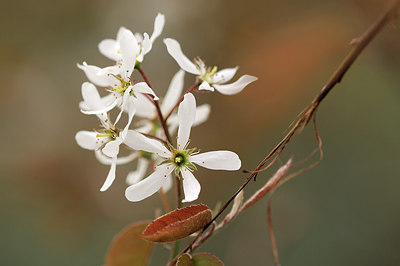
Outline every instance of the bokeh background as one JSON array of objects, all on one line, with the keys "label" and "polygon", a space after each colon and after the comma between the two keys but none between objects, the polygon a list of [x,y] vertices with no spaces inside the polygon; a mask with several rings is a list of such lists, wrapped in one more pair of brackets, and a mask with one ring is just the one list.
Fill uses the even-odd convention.
[{"label": "bokeh background", "polygon": [[[96,119],[81,114],[77,105],[81,99],[80,86],[87,79],[75,64],[85,60],[92,64],[105,66],[111,63],[97,51],[97,43],[105,38],[114,38],[119,27],[124,26],[139,32],[152,32],[154,19],[159,11],[166,15],[166,23],[163,34],[146,57],[143,66],[158,94],[162,96],[178,66],[166,52],[161,38],[170,37],[178,39],[188,57],[202,56],[211,65],[223,67],[240,66],[237,76],[248,74],[258,76],[259,80],[237,95],[203,94],[197,96],[198,103],[208,102],[213,106],[209,122],[192,130],[192,142],[203,150],[230,149],[240,154],[245,169],[253,169],[282,137],[289,125],[319,90],[349,50],[348,42],[363,32],[385,8],[389,1],[379,0],[345,0],[329,1],[313,0],[187,1],[181,0],[117,1],[43,1],[14,0],[2,2],[0,13],[0,76],[2,83],[0,102],[1,120],[0,251],[1,265],[102,265],[112,237],[131,222],[154,218],[154,210],[161,206],[159,197],[154,196],[134,205],[124,198],[125,178],[128,171],[135,168],[134,164],[118,168],[117,179],[108,192],[99,192],[109,168],[99,164],[91,152],[78,148],[73,137],[78,130],[89,130],[97,126]],[[324,145],[325,158],[318,167],[283,186],[273,198],[273,217],[282,265],[400,265],[400,228],[399,122],[400,106],[400,36],[394,20],[393,26],[385,29],[360,57],[342,81],[324,101],[318,112],[318,126]],[[273,260],[266,225],[266,198],[230,224],[227,228],[205,243],[200,250],[212,252],[228,265],[273,265]],[[199,201],[214,207],[219,200],[226,201],[247,176],[238,171],[233,173],[199,170],[196,175],[203,186]],[[281,164],[293,154],[298,161],[317,148],[311,127],[295,137],[276,166]],[[273,171],[260,175],[244,192],[248,196],[264,183]],[[150,265],[163,265],[169,253],[159,245]],[[187,88],[193,81],[193,76],[186,75]],[[173,195],[167,195],[173,203]]]}]

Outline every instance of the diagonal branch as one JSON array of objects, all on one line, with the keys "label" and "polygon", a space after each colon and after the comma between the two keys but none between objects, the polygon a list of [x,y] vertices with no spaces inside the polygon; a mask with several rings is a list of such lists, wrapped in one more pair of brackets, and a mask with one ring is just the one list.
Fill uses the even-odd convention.
[{"label": "diagonal branch", "polygon": [[197,236],[181,253],[181,254],[192,250],[192,245],[222,213],[234,199],[238,193],[243,190],[252,179],[255,178],[265,164],[275,155],[280,153],[291,140],[296,133],[305,127],[314,116],[320,103],[338,82],[339,84],[343,77],[350,67],[365,48],[382,29],[395,15],[400,4],[400,0],[395,0],[389,7],[370,27],[364,34],[352,41],[352,49],[318,94],[315,97],[307,108],[302,113],[300,117],[287,134],[258,165],[250,174],[245,181],[227,202],[223,206],[210,222],[209,222]]}]

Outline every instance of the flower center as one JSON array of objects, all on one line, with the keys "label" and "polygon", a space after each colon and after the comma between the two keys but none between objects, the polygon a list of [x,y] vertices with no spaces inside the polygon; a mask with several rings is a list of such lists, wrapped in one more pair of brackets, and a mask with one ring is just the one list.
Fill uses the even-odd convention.
[{"label": "flower center", "polygon": [[99,133],[95,136],[98,137],[104,138],[105,137],[109,139],[109,141],[113,141],[116,140],[116,139],[119,135],[119,130],[115,128],[113,129],[107,129],[103,131],[105,132]]},{"label": "flower center", "polygon": [[174,155],[174,160],[173,158],[174,163],[176,166],[177,167],[181,167],[185,165],[187,161],[187,155],[183,153],[178,152],[178,153]]},{"label": "flower center", "polygon": [[201,73],[199,77],[198,78],[211,84],[212,82],[211,78],[215,75],[218,69],[216,66],[212,67],[207,67],[204,62],[200,58],[196,58],[195,60],[195,64],[196,64]]},{"label": "flower center", "polygon": [[[113,91],[122,95],[124,95],[125,91],[131,86],[133,85],[133,83],[129,78],[126,80],[121,77],[122,76],[116,75],[112,75],[121,83],[119,84],[115,84],[115,87],[112,88],[112,92]],[[131,90],[130,95],[134,96],[134,92],[132,91]]]}]

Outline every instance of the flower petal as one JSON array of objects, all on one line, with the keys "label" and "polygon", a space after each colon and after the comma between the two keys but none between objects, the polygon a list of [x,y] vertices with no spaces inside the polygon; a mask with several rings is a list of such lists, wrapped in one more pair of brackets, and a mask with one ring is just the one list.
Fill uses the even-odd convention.
[{"label": "flower petal", "polygon": [[157,115],[155,107],[153,103],[144,95],[140,93],[134,95],[137,97],[132,97],[132,101],[133,100],[137,110],[136,111],[136,116],[142,117],[143,118],[152,119]]},{"label": "flower petal", "polygon": [[[144,38],[142,42],[142,50],[141,52],[142,56],[147,54],[152,48],[152,42],[151,42],[147,33],[144,33]],[[142,60],[138,60],[141,62],[143,59],[142,57]]]},{"label": "flower petal", "polygon": [[154,172],[146,178],[139,182],[128,187],[125,192],[125,195],[128,200],[134,202],[140,201],[152,195],[158,191],[162,186],[168,176],[174,169],[171,164],[163,165],[158,166]]},{"label": "flower petal", "polygon": [[176,113],[173,113],[169,118],[167,122],[168,124],[170,134],[175,134],[175,133],[178,128],[179,124],[178,117]]},{"label": "flower petal", "polygon": [[241,161],[236,153],[229,151],[210,151],[212,152],[207,152],[191,156],[189,158],[190,161],[199,165],[206,168],[216,170],[236,170],[240,169],[241,165]]},{"label": "flower petal", "polygon": [[170,174],[168,175],[167,176],[167,177],[162,186],[162,188],[163,192],[167,192],[172,188],[173,184],[173,179],[171,174]]},{"label": "flower petal", "polygon": [[84,82],[81,87],[82,99],[83,97],[84,102],[88,108],[92,110],[96,110],[103,109],[104,107],[101,101],[101,99],[97,89],[93,84],[88,82]]},{"label": "flower petal", "polygon": [[126,179],[126,183],[129,185],[132,185],[137,183],[144,178],[145,175],[147,171],[149,165],[149,161],[148,160],[143,158],[139,158],[137,164],[137,168],[135,171],[131,171],[128,175]]},{"label": "flower petal", "polygon": [[184,97],[184,99],[180,104],[178,110],[178,116],[179,126],[177,140],[177,145],[178,150],[184,149],[189,139],[191,128],[193,123],[195,119],[196,111],[196,103],[195,98],[191,93],[187,93]]},{"label": "flower petal", "polygon": [[[126,164],[131,162],[140,156],[138,152],[134,152],[130,154],[130,155],[122,157],[118,157],[116,163],[118,165]],[[95,156],[98,161],[102,164],[107,165],[111,165],[113,160],[113,159],[103,154],[103,152],[99,150],[96,150],[95,152]]]},{"label": "flower petal", "polygon": [[162,144],[158,141],[154,139],[149,138],[145,136],[140,133],[133,130],[128,130],[126,136],[124,140],[124,143],[133,149],[140,151],[145,151],[153,153],[155,153],[160,156],[164,158],[168,158],[172,155],[170,151]]},{"label": "flower petal", "polygon": [[236,73],[238,69],[238,67],[233,67],[235,68],[229,68],[223,69],[219,71],[212,76],[212,83],[216,83],[220,84],[221,83],[225,83],[231,80]]},{"label": "flower petal", "polygon": [[97,149],[98,146],[97,141],[97,132],[89,131],[80,131],[75,135],[75,139],[78,145],[82,148],[89,150],[93,150]]},{"label": "flower petal", "polygon": [[130,93],[132,89],[132,87],[129,87],[124,93],[122,101],[121,110],[118,115],[115,121],[114,125],[116,125],[119,120],[120,119],[123,112],[124,111],[128,112],[128,122],[124,129],[122,133],[122,138],[124,138],[127,131],[132,121],[133,117],[136,112],[136,108],[131,96]]},{"label": "flower petal", "polygon": [[141,93],[148,94],[152,95],[154,100],[158,100],[159,98],[155,95],[154,91],[150,88],[146,82],[140,82],[133,85],[132,89],[134,93],[138,92]]},{"label": "flower petal", "polygon": [[146,134],[150,133],[150,132],[153,128],[153,124],[151,122],[147,121],[140,127],[135,129],[137,132],[144,133],[148,133]]},{"label": "flower petal", "polygon": [[162,102],[161,107],[160,107],[163,114],[167,114],[174,106],[178,101],[182,93],[183,88],[184,84],[184,76],[185,72],[183,70],[179,70],[173,77],[171,81],[166,94]]},{"label": "flower petal", "polygon": [[104,184],[103,185],[100,190],[102,192],[107,190],[111,185],[115,179],[116,173],[116,165],[117,157],[113,158],[113,162],[112,163],[108,174]]},{"label": "flower petal", "polygon": [[121,54],[117,52],[120,50],[120,46],[119,44],[116,40],[110,39],[104,39],[98,44],[98,48],[101,54],[102,54],[108,58],[115,61],[119,61],[121,58]]},{"label": "flower petal", "polygon": [[113,86],[115,83],[115,78],[111,76],[105,75],[98,75],[98,73],[101,69],[98,67],[93,65],[89,65],[85,62],[83,62],[82,65],[78,64],[77,63],[77,67],[84,71],[86,75],[90,82],[94,83],[96,85],[103,87]]},{"label": "flower petal", "polygon": [[112,75],[121,75],[122,70],[120,65],[112,65],[114,66],[110,66],[103,68],[99,69],[98,73],[97,71],[97,76],[107,76],[113,79],[113,84],[109,86],[118,86],[120,83],[120,81]]},{"label": "flower petal", "polygon": [[122,34],[121,39],[120,46],[122,61],[122,68],[123,70],[122,77],[126,79],[130,77],[134,68],[136,62],[136,58],[140,50],[140,46],[138,44],[136,39],[133,34],[130,30],[125,30]]},{"label": "flower petal", "polygon": [[111,102],[107,107],[106,105],[103,109],[93,110],[85,110],[81,109],[81,112],[88,115],[94,114],[98,114],[105,113],[109,111],[115,107],[118,103],[120,99],[121,98],[115,98],[113,102]]},{"label": "flower petal", "polygon": [[196,126],[201,124],[205,122],[208,118],[211,110],[211,108],[209,104],[205,104],[198,106],[196,109],[196,114],[195,119],[192,126]]},{"label": "flower petal", "polygon": [[200,184],[194,176],[190,171],[186,169],[182,169],[181,172],[183,180],[183,187],[185,198],[182,202],[189,202],[193,201],[197,199],[200,192],[201,188]]},{"label": "flower petal", "polygon": [[153,44],[154,42],[159,36],[162,32],[165,22],[165,17],[163,14],[159,13],[158,13],[155,19],[154,25],[154,29],[150,39],[150,40]]},{"label": "flower petal", "polygon": [[110,157],[113,158],[117,156],[119,152],[119,147],[122,142],[122,138],[119,137],[115,140],[111,141],[106,144],[102,150],[102,151],[105,155]]},{"label": "flower petal", "polygon": [[239,78],[236,82],[229,84],[224,85],[220,85],[214,84],[213,87],[218,91],[223,94],[228,95],[232,95],[238,93],[244,89],[247,85],[257,80],[258,78],[253,76],[247,75],[243,75],[243,76]]},{"label": "flower petal", "polygon": [[180,67],[187,72],[192,73],[190,74],[200,75],[200,71],[197,68],[194,63],[193,63],[184,55],[182,51],[179,43],[175,40],[170,38],[166,38],[165,40],[164,38],[164,42],[170,55],[174,58]]},{"label": "flower petal", "polygon": [[116,39],[118,43],[120,43],[123,35],[123,32],[127,30],[128,29],[124,27],[120,27],[117,33]]},{"label": "flower petal", "polygon": [[214,88],[210,86],[210,84],[206,81],[204,81],[200,84],[199,89],[200,90],[214,91]]}]

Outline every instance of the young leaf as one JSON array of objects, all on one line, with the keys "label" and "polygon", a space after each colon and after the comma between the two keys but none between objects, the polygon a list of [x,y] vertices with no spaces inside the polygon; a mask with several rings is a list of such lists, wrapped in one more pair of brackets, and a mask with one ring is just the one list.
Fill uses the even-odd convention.
[{"label": "young leaf", "polygon": [[191,257],[189,256],[191,255],[186,254],[182,254],[178,259],[176,264],[174,265],[179,266],[194,266],[194,264]]},{"label": "young leaf", "polygon": [[151,252],[153,248],[154,244],[143,239],[139,236],[150,222],[146,221],[133,224],[129,226],[119,233],[114,239],[112,243],[106,256],[106,266],[119,266],[146,265],[150,257]]},{"label": "young leaf", "polygon": [[192,256],[192,261],[194,262],[194,266],[222,266],[224,265],[218,258],[211,254],[207,253],[198,253]]},{"label": "young leaf", "polygon": [[180,209],[175,210],[159,218],[151,223],[146,229],[141,236],[145,239],[150,241],[157,242],[168,242],[175,241],[179,239],[183,238],[197,231],[209,222],[210,222],[212,218],[211,211],[206,205],[201,204],[199,205],[195,205]]},{"label": "young leaf", "polygon": [[197,253],[191,257],[191,256],[187,254],[183,254],[179,257],[177,261],[176,266],[222,266],[224,265],[218,258],[211,254],[207,253]]}]

